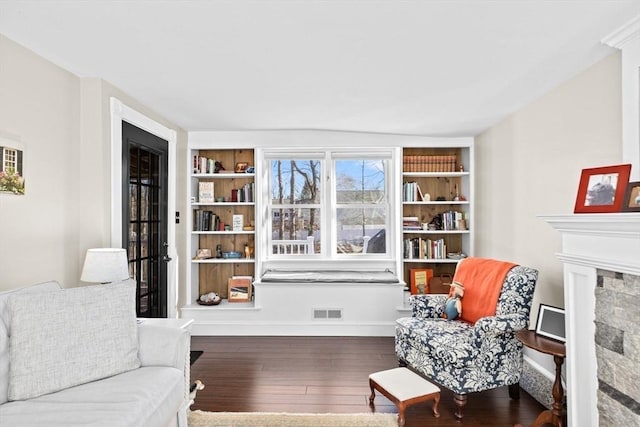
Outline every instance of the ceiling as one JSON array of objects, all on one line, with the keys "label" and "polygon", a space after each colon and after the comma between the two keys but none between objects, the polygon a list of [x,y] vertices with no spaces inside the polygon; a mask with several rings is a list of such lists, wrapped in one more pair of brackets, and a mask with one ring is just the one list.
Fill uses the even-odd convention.
[{"label": "ceiling", "polygon": [[476,135],[615,50],[600,41],[640,13],[640,0],[476,0],[456,1],[345,0],[113,1],[56,1],[0,0],[0,33],[79,76],[103,78],[187,131],[200,130],[322,129],[428,135]]}]

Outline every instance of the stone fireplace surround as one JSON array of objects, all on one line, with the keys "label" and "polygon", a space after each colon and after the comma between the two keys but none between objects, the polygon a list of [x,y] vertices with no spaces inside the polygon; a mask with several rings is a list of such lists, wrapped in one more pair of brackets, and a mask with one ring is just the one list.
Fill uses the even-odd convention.
[{"label": "stone fireplace surround", "polygon": [[557,255],[564,265],[564,283],[565,321],[567,344],[567,395],[568,425],[573,427],[640,425],[640,321],[640,317],[637,300],[640,294],[640,213],[615,213],[611,214],[593,214],[546,216],[541,218],[562,234],[562,250]]}]

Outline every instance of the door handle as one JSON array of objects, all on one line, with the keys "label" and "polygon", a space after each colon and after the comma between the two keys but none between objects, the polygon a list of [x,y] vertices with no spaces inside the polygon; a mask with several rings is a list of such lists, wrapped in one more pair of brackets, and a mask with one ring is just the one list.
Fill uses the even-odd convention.
[{"label": "door handle", "polygon": [[169,262],[173,259],[168,255],[168,246],[169,246],[167,242],[163,242],[162,246],[165,248],[165,253],[162,258],[163,261],[165,262]]}]

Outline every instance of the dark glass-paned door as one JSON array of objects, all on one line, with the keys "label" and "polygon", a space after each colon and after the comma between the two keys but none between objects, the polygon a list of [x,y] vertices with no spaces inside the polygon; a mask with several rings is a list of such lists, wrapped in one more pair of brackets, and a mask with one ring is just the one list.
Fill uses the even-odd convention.
[{"label": "dark glass-paned door", "polygon": [[127,136],[123,140],[123,161],[125,146],[127,155],[126,204],[123,224],[127,224],[126,237],[130,275],[137,281],[137,295],[136,308],[138,317],[167,317],[167,216],[166,212],[167,200],[167,142],[129,124],[123,122],[123,135]]}]

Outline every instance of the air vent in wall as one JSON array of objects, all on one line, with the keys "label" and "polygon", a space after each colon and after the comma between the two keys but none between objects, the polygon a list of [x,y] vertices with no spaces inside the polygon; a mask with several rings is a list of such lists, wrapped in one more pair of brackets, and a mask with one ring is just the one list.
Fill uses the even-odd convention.
[{"label": "air vent in wall", "polygon": [[313,309],[313,320],[342,320],[342,309]]}]

